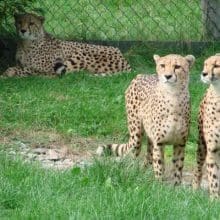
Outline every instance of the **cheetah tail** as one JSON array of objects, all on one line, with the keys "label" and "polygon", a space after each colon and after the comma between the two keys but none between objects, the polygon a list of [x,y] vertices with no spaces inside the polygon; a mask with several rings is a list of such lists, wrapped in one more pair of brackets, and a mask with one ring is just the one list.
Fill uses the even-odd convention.
[{"label": "cheetah tail", "polygon": [[99,146],[96,151],[96,154],[100,156],[106,156],[108,155],[123,156],[125,152],[126,154],[127,144],[109,144],[107,145]]},{"label": "cheetah tail", "polygon": [[61,77],[66,73],[66,69],[67,67],[64,63],[62,59],[58,58],[55,60],[55,62],[53,68],[54,68],[54,72],[59,76]]},{"label": "cheetah tail", "polygon": [[129,72],[133,71],[132,70],[131,66],[127,63],[126,68],[125,66],[124,71]]}]

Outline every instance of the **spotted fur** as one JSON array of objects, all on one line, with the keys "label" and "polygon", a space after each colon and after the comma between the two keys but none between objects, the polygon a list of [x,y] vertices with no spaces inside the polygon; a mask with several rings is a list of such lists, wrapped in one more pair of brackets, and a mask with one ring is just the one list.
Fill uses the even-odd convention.
[{"label": "spotted fur", "polygon": [[118,48],[88,44],[70,41],[64,41],[54,38],[44,31],[43,22],[44,24],[44,17],[28,13],[24,14],[15,15],[15,23],[17,32],[21,39],[18,43],[16,55],[17,66],[11,67],[5,71],[4,75],[9,76],[22,76],[43,74],[46,75],[61,75],[70,72],[82,70],[86,70],[97,75],[107,75],[122,72],[130,72],[131,70],[129,65]]},{"label": "spotted fur", "polygon": [[193,183],[194,190],[200,187],[202,176],[203,166],[206,161],[206,166],[208,178],[210,195],[213,199],[219,197],[219,189],[220,191],[219,183],[220,179],[219,175],[220,155],[220,54],[209,57],[204,63],[204,67],[201,76],[202,81],[210,85],[200,105],[198,124],[199,131],[199,135],[197,153],[197,166],[195,171],[195,175]]},{"label": "spotted fur", "polygon": [[184,155],[184,150],[189,131],[190,117],[190,99],[188,89],[188,76],[189,70],[193,63],[195,58],[191,55],[184,57],[177,55],[168,55],[164,57],[159,57],[158,55],[154,55],[154,59],[156,64],[157,75],[138,75],[131,83],[125,93],[128,128],[130,136],[128,142],[123,144],[111,144],[98,147],[97,152],[100,156],[107,152],[118,156],[122,156],[132,152],[133,156],[138,156],[141,150],[141,141],[143,130],[145,130],[148,141],[148,147],[146,159],[146,165],[153,163],[154,172],[157,179],[162,179],[164,174],[164,146],[167,144],[172,144],[174,149],[173,158],[173,164],[174,170],[173,174],[174,178],[174,184],[176,185],[181,183]]}]

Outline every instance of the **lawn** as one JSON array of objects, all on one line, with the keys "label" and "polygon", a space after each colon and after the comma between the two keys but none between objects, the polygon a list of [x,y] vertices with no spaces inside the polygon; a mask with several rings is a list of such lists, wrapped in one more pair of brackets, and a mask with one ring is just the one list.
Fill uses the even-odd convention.
[{"label": "lawn", "polygon": [[137,163],[127,159],[117,163],[108,159],[101,161],[96,161],[94,165],[87,169],[73,168],[72,170],[61,172],[43,170],[36,166],[29,166],[20,160],[10,160],[4,153],[0,153],[0,182],[1,186],[0,191],[0,218],[3,219],[170,219],[219,219],[220,203],[216,201],[210,202],[206,192],[193,192],[189,187],[180,187],[174,188],[170,185],[157,183],[153,179],[152,172],[143,170]]},{"label": "lawn", "polygon": [[[47,130],[54,129],[66,136],[75,134],[86,137],[91,136],[95,136],[100,138],[107,137],[116,137],[121,141],[127,138],[126,116],[125,112],[124,93],[130,82],[138,72],[134,71],[132,73],[109,77],[94,77],[84,72],[68,75],[63,78],[31,77],[25,78],[1,79],[1,85],[0,89],[1,97],[1,104],[0,109],[2,118],[0,125],[5,132],[17,129],[22,130],[36,129],[43,130]],[[205,85],[200,82],[200,74],[198,70],[192,69],[190,87],[192,106],[192,120],[191,133],[189,139],[190,142],[196,142],[197,134],[197,114],[198,106],[205,89]],[[154,72],[153,67],[142,67],[152,73]]]},{"label": "lawn", "polygon": [[[67,75],[62,78],[36,77],[0,79],[0,115],[1,119],[0,124],[0,147],[0,186],[0,218],[5,219],[132,219],[219,219],[220,202],[209,202],[206,190],[193,193],[190,187],[184,186],[173,189],[171,185],[166,183],[162,184],[154,181],[152,173],[150,169],[146,171],[142,166],[143,154],[136,162],[128,158],[119,162],[106,158],[101,160],[96,158],[92,166],[85,169],[77,168],[61,172],[50,170],[44,170],[35,163],[31,165],[23,162],[18,155],[14,160],[4,151],[13,144],[13,140],[22,141],[24,137],[31,140],[42,137],[32,137],[33,132],[50,133],[59,134],[66,143],[76,137],[84,139],[90,138],[96,142],[122,142],[127,140],[128,136],[124,103],[124,91],[138,72],[153,73],[155,68],[151,57],[146,63],[138,56],[135,60],[133,56],[128,58],[132,64],[134,70],[132,73],[108,77],[93,77],[85,72],[81,72]],[[202,68],[202,63],[205,57],[201,56],[192,70],[190,77],[190,87],[192,110],[190,134],[186,149],[186,169],[192,170],[196,148],[197,130],[197,119],[198,105],[207,87],[200,82],[200,72]],[[169,162],[172,154],[172,148],[167,148],[166,157]],[[96,143],[91,146],[88,142],[86,148],[94,153]],[[206,55],[213,54],[214,50],[207,50]],[[10,137],[11,143],[6,143],[6,137]],[[142,148],[145,149],[145,141]],[[43,138],[40,143],[44,143]],[[79,145],[77,149],[81,150]]]},{"label": "lawn", "polygon": [[[62,78],[36,77],[0,79],[0,215],[0,219],[170,219],[220,219],[220,205],[218,201],[210,202],[207,191],[202,190],[195,192],[186,185],[175,188],[167,182],[161,183],[154,180],[152,170],[143,168],[143,157],[146,150],[146,140],[143,141],[143,151],[139,158],[135,160],[128,158],[119,161],[109,158],[92,158],[92,165],[85,168],[74,167],[65,171],[48,170],[42,168],[39,163],[26,163],[19,154],[14,156],[8,153],[13,147],[17,148],[17,143],[28,144],[33,147],[38,145],[48,147],[51,143],[60,147],[66,147],[82,154],[88,151],[94,153],[97,146],[101,143],[121,143],[128,140],[124,98],[124,92],[133,78],[139,73],[149,74],[154,72],[155,67],[152,57],[153,53],[163,54],[179,52],[185,54],[182,48],[170,48],[162,49],[145,45],[138,48],[132,48],[125,53],[133,68],[132,73],[108,77],[94,77],[84,71],[67,75]],[[36,6],[44,9],[44,14],[46,18],[45,26],[47,31],[61,38],[84,40],[177,40],[202,40],[202,31],[200,1],[156,0],[121,1],[113,0],[101,1],[97,0],[91,1],[37,0]],[[202,64],[205,58],[219,51],[220,47],[214,44],[200,55],[196,55],[197,61],[190,74],[190,88],[192,108],[190,134],[186,148],[186,158],[184,172],[191,172],[195,163],[195,156],[197,136],[197,120],[198,106],[207,87],[200,82],[200,73],[202,69]],[[172,154],[172,148],[166,147],[166,160],[170,166]],[[13,21],[9,19],[11,26],[7,24],[6,29],[11,32]]]}]

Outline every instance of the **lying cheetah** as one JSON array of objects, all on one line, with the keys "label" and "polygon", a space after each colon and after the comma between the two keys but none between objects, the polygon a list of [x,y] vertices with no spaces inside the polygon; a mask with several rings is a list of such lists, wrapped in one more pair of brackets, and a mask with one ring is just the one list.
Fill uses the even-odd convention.
[{"label": "lying cheetah", "polygon": [[15,23],[17,32],[21,39],[17,47],[16,56],[17,66],[8,68],[3,75],[10,76],[22,76],[42,74],[49,75],[62,74],[66,72],[78,71],[83,69],[98,75],[106,75],[126,71],[130,73],[131,69],[129,65],[118,48],[104,46],[100,46],[61,40],[54,38],[44,31],[43,22],[44,24],[44,17],[28,13],[24,14],[15,14]]},{"label": "lying cheetah", "polygon": [[184,57],[172,54],[162,57],[154,54],[154,59],[156,63],[156,67],[157,75],[139,75],[132,81],[125,94],[128,125],[130,136],[128,143],[122,144],[113,144],[98,147],[97,152],[100,156],[108,152],[113,153],[117,156],[121,156],[131,152],[136,156],[140,154],[141,146],[142,130],[145,130],[148,140],[148,151],[146,159],[148,164],[153,163],[154,172],[156,178],[161,180],[163,178],[164,170],[164,144],[172,144],[174,147],[173,161],[174,169],[174,184],[176,185],[181,183],[184,155],[184,150],[189,131],[190,115],[190,100],[188,88],[189,75],[189,70],[194,62],[195,58],[191,55]]},{"label": "lying cheetah", "polygon": [[202,168],[206,159],[207,172],[209,185],[209,189],[211,197],[215,198],[219,196],[219,180],[220,182],[219,173],[220,151],[220,54],[213,56],[209,57],[204,63],[204,67],[201,76],[201,78],[204,83],[209,83],[210,85],[200,105],[199,118],[199,136],[197,154],[197,167],[195,173],[195,177],[193,182],[193,186],[195,189],[199,187],[201,182],[202,174]]}]

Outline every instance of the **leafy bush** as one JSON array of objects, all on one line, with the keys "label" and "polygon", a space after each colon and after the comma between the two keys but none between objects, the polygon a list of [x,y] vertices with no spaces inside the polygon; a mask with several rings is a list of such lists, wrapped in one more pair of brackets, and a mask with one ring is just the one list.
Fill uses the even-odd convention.
[{"label": "leafy bush", "polygon": [[34,6],[34,3],[38,0],[1,0],[0,3],[0,31],[1,35],[5,36],[6,35],[12,35],[13,32],[14,34],[14,26],[12,25],[13,21],[13,16],[15,12],[21,12],[33,10],[36,10]]}]

